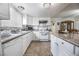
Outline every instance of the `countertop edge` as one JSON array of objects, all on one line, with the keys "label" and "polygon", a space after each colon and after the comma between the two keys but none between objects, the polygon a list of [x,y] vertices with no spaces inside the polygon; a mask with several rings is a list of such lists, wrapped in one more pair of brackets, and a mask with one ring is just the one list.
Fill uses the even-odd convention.
[{"label": "countertop edge", "polygon": [[[30,33],[31,31],[23,33],[22,33],[18,35],[13,37],[6,40],[1,40],[1,43],[4,44],[10,41],[14,40],[14,39],[24,35]],[[16,35],[16,34],[15,33],[15,35]]]}]

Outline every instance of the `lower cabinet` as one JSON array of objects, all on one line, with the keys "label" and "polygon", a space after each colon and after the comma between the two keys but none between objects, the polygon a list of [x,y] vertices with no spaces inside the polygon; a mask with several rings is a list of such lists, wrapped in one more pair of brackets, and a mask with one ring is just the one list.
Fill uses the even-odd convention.
[{"label": "lower cabinet", "polygon": [[67,42],[53,35],[51,35],[51,51],[54,56],[73,56],[74,54],[74,45]]},{"label": "lower cabinet", "polygon": [[51,37],[51,51],[54,56],[59,56],[59,45],[56,39],[56,36],[55,38],[52,34]]},{"label": "lower cabinet", "polygon": [[29,33],[26,35],[25,35],[22,37],[23,41],[23,55],[25,53],[30,44],[33,39],[33,33],[31,33],[33,32]]},{"label": "lower cabinet", "polygon": [[1,41],[0,44],[0,56],[2,56],[2,52]]},{"label": "lower cabinet", "polygon": [[79,47],[76,46],[75,49],[75,55],[78,56],[79,56]]},{"label": "lower cabinet", "polygon": [[11,41],[8,42],[2,45],[3,49],[3,55],[6,56],[20,56],[24,55],[24,54],[26,51],[32,40],[32,36],[33,38],[32,33],[31,31],[30,33],[28,33],[22,36],[16,38]]},{"label": "lower cabinet", "polygon": [[20,38],[17,38],[11,41],[4,44],[3,45],[3,55],[6,56],[21,56],[22,54],[22,43],[23,45],[22,41],[22,37],[18,37]]},{"label": "lower cabinet", "polygon": [[33,31],[33,40],[36,41],[40,41],[39,36],[39,32],[37,31]]},{"label": "lower cabinet", "polygon": [[60,40],[61,44],[60,42],[60,55],[63,56],[74,56],[74,45],[67,42],[61,39]]}]

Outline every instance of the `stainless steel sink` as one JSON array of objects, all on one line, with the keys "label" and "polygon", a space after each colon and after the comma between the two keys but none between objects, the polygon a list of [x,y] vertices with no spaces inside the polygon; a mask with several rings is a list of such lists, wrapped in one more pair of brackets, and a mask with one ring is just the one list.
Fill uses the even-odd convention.
[{"label": "stainless steel sink", "polygon": [[5,31],[1,31],[3,32],[0,32],[0,38],[3,39],[11,36],[11,33]]},{"label": "stainless steel sink", "polygon": [[4,39],[10,37],[12,35],[1,35],[1,39]]},{"label": "stainless steel sink", "polygon": [[11,30],[11,34],[17,34],[21,31],[18,30]]}]

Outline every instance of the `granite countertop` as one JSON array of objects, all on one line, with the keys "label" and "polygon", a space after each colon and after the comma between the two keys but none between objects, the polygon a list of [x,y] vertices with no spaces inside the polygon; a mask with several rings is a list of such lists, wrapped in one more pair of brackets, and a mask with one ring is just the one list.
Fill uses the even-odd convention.
[{"label": "granite countertop", "polygon": [[79,34],[75,33],[77,34],[63,34],[55,33],[51,33],[57,37],[66,41],[79,47]]},{"label": "granite countertop", "polygon": [[17,34],[11,34],[11,36],[4,38],[5,39],[0,38],[2,44],[3,44],[12,40],[20,36],[30,33],[32,31],[22,31]]}]

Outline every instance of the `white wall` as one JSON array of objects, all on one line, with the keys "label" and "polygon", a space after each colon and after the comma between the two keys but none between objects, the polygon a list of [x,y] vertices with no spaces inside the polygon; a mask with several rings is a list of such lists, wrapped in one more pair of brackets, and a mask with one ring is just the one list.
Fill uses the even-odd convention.
[{"label": "white wall", "polygon": [[15,8],[11,7],[10,8],[10,20],[1,20],[1,26],[4,27],[8,26],[9,27],[22,27],[22,16]]}]

